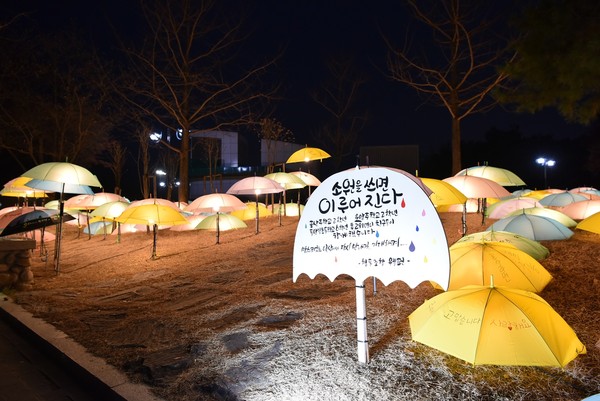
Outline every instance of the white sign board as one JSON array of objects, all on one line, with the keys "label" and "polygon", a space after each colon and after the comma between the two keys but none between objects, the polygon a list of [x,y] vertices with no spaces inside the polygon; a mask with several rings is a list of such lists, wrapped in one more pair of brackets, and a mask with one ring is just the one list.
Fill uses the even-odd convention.
[{"label": "white sign board", "polygon": [[313,192],[305,207],[297,228],[294,247],[293,268],[294,283],[300,274],[307,274],[311,279],[322,273],[332,281],[340,274],[346,274],[352,277],[359,283],[370,277],[376,277],[385,285],[400,279],[413,288],[423,281],[431,280],[446,290],[449,282],[450,264],[449,252],[445,233],[438,214],[424,189],[416,183],[420,180],[407,173],[388,168],[375,167],[343,171],[328,178]]}]

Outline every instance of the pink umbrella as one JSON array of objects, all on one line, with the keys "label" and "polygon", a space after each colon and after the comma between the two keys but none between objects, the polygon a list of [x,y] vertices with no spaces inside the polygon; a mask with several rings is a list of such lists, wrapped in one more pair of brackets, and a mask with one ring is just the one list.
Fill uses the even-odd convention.
[{"label": "pink umbrella", "polygon": [[500,219],[505,217],[516,210],[520,210],[533,207],[543,207],[537,200],[533,198],[522,197],[520,198],[514,198],[500,201],[488,207],[487,212],[487,217],[494,219]]},{"label": "pink umbrella", "polygon": [[499,184],[491,180],[485,178],[466,175],[462,176],[454,176],[443,179],[443,181],[448,182],[469,198],[501,198],[507,196],[511,196],[509,192]]},{"label": "pink umbrella", "polygon": [[561,209],[561,212],[565,214],[574,220],[582,220],[596,213],[600,212],[600,200],[587,200],[585,201],[581,201],[569,204]]},{"label": "pink umbrella", "polygon": [[276,181],[263,177],[254,176],[245,178],[233,184],[227,192],[228,194],[241,195],[256,195],[256,235],[259,231],[259,219],[258,196],[262,194],[277,193],[284,191],[284,187]]}]

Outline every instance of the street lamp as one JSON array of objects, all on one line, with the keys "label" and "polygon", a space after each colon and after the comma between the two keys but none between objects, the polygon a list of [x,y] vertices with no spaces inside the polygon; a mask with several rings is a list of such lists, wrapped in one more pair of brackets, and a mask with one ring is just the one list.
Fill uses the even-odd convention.
[{"label": "street lamp", "polygon": [[549,159],[542,157],[540,157],[536,159],[536,163],[542,166],[543,166],[544,176],[544,188],[548,188],[547,183],[547,167],[552,167],[556,164],[556,160]]}]

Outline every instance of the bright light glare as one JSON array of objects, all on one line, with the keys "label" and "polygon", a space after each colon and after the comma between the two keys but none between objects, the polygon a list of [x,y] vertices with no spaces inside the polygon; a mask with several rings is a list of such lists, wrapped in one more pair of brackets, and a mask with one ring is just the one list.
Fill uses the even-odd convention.
[{"label": "bright light glare", "polygon": [[164,188],[165,186],[166,188],[166,183],[165,182],[161,182],[160,181],[159,186]]},{"label": "bright light glare", "polygon": [[555,160],[549,159],[543,158],[545,157],[541,157],[536,159],[536,163],[540,164],[539,165],[551,167],[555,165],[556,164]]},{"label": "bright light glare", "polygon": [[162,133],[152,132],[149,136],[152,141],[155,142],[159,142],[162,138]]},{"label": "bright light glare", "polygon": [[160,169],[159,169],[155,171],[156,175],[165,176],[166,174],[166,172]]}]

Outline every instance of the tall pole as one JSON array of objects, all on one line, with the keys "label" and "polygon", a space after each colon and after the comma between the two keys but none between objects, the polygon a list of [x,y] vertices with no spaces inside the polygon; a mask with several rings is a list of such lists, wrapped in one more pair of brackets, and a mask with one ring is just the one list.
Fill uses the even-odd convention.
[{"label": "tall pole", "polygon": [[356,281],[356,311],[357,333],[357,350],[359,363],[367,364],[369,360],[369,352],[367,334],[366,300],[365,291],[365,286],[364,281],[362,282]]}]

